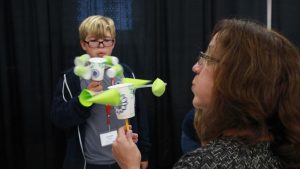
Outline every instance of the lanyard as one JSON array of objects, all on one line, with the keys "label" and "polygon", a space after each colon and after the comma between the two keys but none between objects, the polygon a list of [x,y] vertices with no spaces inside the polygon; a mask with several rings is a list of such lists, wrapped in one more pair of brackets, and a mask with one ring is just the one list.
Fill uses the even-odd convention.
[{"label": "lanyard", "polygon": [[[105,108],[106,108],[107,120],[107,124],[109,132],[110,131],[111,125],[111,119],[110,121],[111,115],[111,105],[107,104]],[[115,78],[111,78],[111,85],[114,85],[115,83]]]}]

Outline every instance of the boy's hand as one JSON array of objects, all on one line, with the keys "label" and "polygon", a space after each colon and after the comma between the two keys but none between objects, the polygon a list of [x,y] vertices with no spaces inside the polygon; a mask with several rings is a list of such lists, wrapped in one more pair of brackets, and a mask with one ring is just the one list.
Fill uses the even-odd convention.
[{"label": "boy's hand", "polygon": [[103,90],[102,82],[100,81],[91,81],[87,87],[88,90],[95,92],[99,92]]}]

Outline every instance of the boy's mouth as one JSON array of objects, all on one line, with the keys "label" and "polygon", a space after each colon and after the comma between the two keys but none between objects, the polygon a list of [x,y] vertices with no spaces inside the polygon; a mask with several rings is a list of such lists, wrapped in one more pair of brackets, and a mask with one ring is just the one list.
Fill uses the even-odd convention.
[{"label": "boy's mouth", "polygon": [[105,53],[98,53],[97,56],[102,57],[106,55]]}]

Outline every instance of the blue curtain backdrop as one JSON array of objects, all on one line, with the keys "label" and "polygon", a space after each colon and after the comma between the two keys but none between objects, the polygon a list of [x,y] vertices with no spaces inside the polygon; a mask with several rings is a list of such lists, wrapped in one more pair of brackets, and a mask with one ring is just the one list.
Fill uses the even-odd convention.
[{"label": "blue curtain backdrop", "polygon": [[[161,98],[156,98],[152,95],[150,90],[146,90],[145,102],[148,108],[152,148],[150,159],[150,168],[160,169],[171,168],[181,155],[180,145],[181,123],[184,116],[192,107],[192,94],[190,88],[193,75],[191,68],[200,50],[205,50],[213,26],[219,19],[232,17],[253,19],[266,24],[266,2],[262,0],[191,0],[187,1],[177,0],[55,0],[2,0],[0,4],[0,98],[0,129],[1,133],[0,148],[2,163],[1,168],[10,169],[57,169],[61,168],[64,156],[65,142],[64,132],[52,126],[49,117],[54,88],[59,77],[63,71],[72,66],[74,57],[84,53],[79,47],[78,30],[79,23],[86,17],[95,14],[107,15],[115,20],[117,27],[117,44],[113,54],[133,68],[136,73],[137,78],[150,79],[161,78],[168,84],[166,93]],[[300,41],[299,31],[300,23],[300,16],[298,12],[300,1],[296,0],[273,0],[273,29],[277,30],[285,35],[299,47]]]}]

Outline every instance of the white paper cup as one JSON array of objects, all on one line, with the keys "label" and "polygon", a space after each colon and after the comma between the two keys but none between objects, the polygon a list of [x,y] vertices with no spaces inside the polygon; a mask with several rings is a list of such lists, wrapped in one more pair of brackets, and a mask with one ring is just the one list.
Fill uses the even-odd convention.
[{"label": "white paper cup", "polygon": [[105,59],[103,58],[92,58],[90,59],[89,59],[91,70],[92,75],[91,76],[92,80],[96,81],[100,81],[103,80],[104,75],[105,63]]},{"label": "white paper cup", "polygon": [[134,88],[132,84],[128,83],[124,84],[120,84],[108,87],[110,89],[116,89],[120,92],[121,98],[121,103],[119,106],[115,106],[116,114],[118,119],[127,119],[135,116],[135,99]]}]

